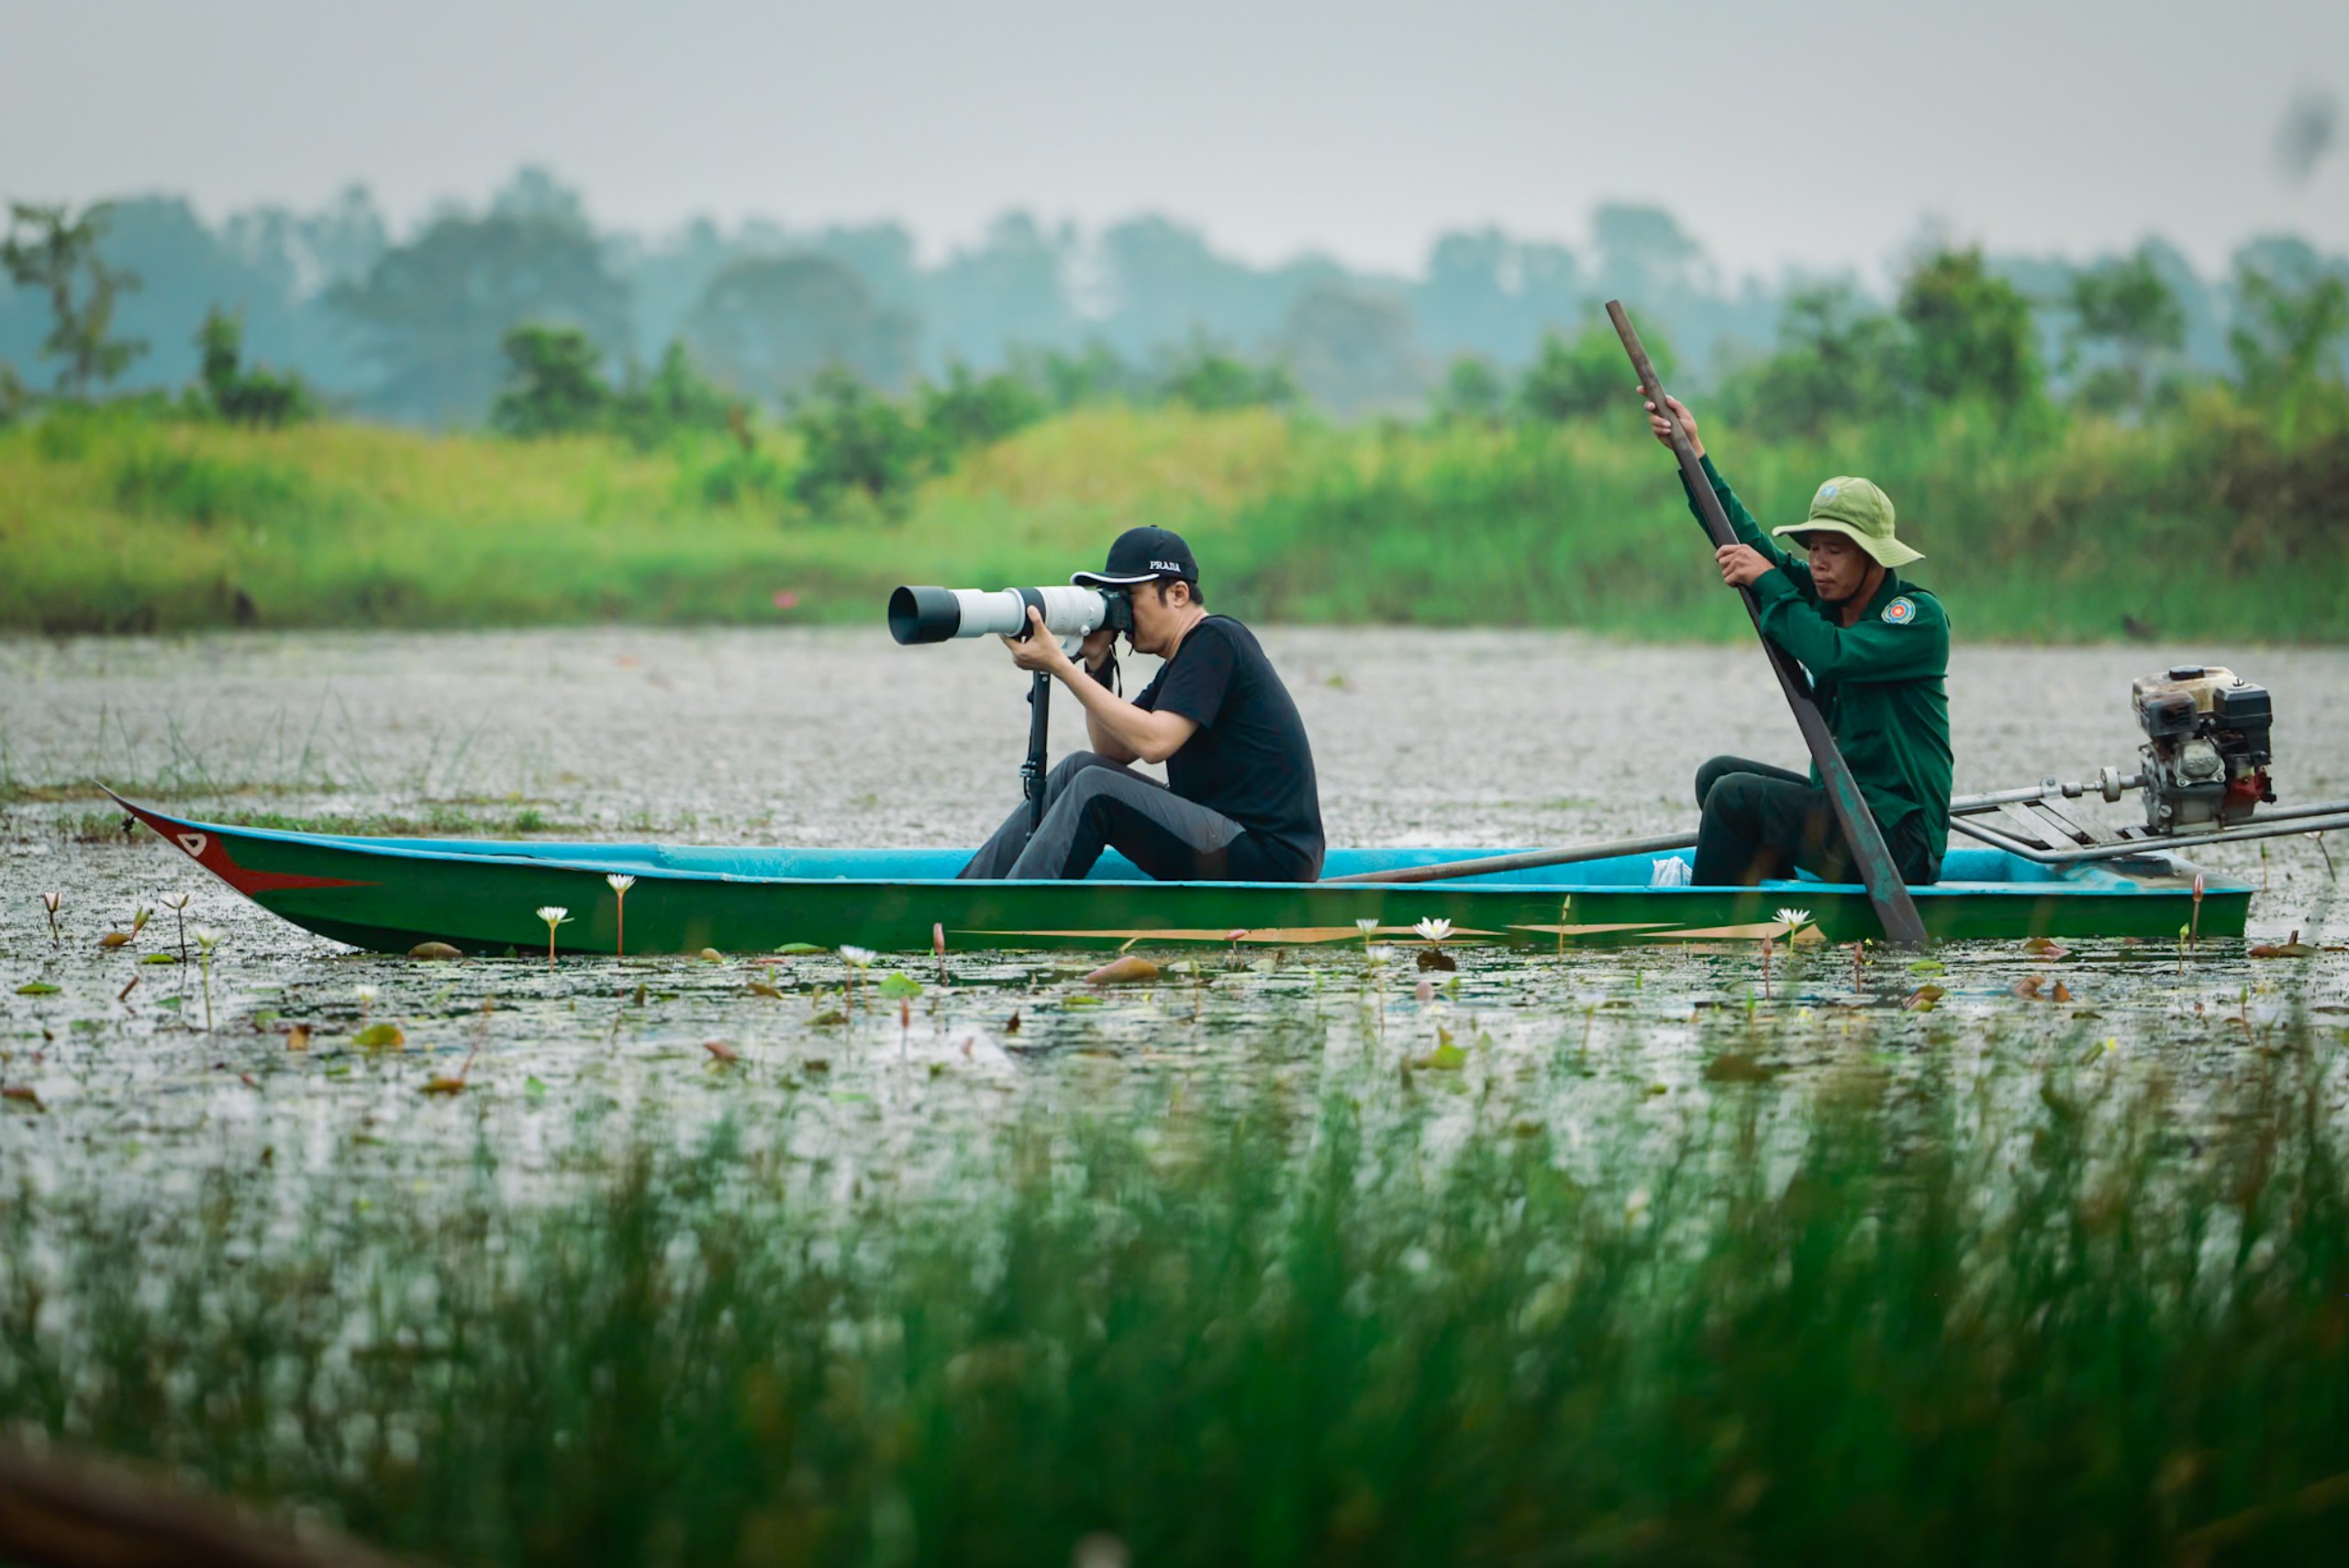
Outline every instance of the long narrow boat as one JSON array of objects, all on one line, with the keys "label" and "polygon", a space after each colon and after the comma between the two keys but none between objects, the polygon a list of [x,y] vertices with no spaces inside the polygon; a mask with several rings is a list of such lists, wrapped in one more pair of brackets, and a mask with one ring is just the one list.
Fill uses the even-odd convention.
[{"label": "long narrow boat", "polygon": [[[795,942],[903,951],[929,947],[935,926],[955,948],[1115,948],[1130,942],[1308,944],[1361,940],[1365,919],[1383,936],[1408,936],[1421,919],[1450,920],[1453,941],[1560,946],[1749,939],[1785,932],[1777,909],[1798,906],[1830,942],[1882,935],[1865,888],[1805,879],[1738,889],[1654,885],[1656,853],[1408,884],[1159,883],[1111,854],[1081,882],[964,882],[954,879],[969,851],[773,849],[350,837],[242,828],[181,818],[125,800],[125,808],[230,886],[301,928],[361,948],[400,953],[430,940],[478,954],[544,949],[543,905],[568,910],[556,946],[575,953],[608,953],[628,952],[764,951]],[[2165,855],[2052,867],[1994,849],[1953,849],[1942,883],[1911,890],[1933,938],[2173,937],[2190,918],[2194,867]],[[1328,876],[1440,863],[1492,851],[1415,848],[1332,851]],[[2210,877],[2198,918],[2203,937],[2241,936],[2251,888]],[[607,877],[634,877],[622,903]]]}]

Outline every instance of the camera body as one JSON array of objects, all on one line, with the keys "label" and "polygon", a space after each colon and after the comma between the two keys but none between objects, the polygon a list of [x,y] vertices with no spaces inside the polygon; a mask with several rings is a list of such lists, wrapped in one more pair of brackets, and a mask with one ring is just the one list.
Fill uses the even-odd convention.
[{"label": "camera body", "polygon": [[1133,626],[1130,593],[1126,587],[1098,588],[1065,585],[985,591],[924,586],[899,586],[891,595],[887,613],[890,634],[899,645],[919,645],[995,634],[1023,640],[1030,632],[1028,612],[1031,606],[1041,612],[1045,629],[1062,639],[1081,639],[1102,628],[1130,635]]}]

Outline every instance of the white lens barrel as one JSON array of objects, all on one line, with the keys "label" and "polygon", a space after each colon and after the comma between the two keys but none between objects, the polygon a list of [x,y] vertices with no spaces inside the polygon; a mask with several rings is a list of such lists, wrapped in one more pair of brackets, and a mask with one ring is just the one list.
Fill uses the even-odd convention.
[{"label": "white lens barrel", "polygon": [[1027,631],[1027,611],[1031,603],[1042,611],[1047,630],[1058,639],[1081,638],[1104,624],[1108,609],[1103,595],[1090,588],[1070,585],[990,591],[901,586],[892,595],[888,618],[893,637],[903,645],[993,635],[1020,637]]}]

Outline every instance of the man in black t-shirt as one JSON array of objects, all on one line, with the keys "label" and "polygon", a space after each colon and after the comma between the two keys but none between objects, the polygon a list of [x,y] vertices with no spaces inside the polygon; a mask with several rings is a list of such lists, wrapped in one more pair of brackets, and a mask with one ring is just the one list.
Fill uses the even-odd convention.
[{"label": "man in black t-shirt", "polygon": [[[1092,749],[1064,759],[1045,781],[1043,818],[1030,834],[1031,812],[1023,802],[960,873],[966,878],[1083,878],[1106,848],[1116,849],[1152,877],[1166,880],[1305,882],[1318,879],[1325,849],[1313,762],[1298,711],[1252,633],[1239,622],[1204,609],[1196,560],[1182,538],[1165,529],[1137,527],[1113,543],[1104,572],[1074,574],[1079,585],[1129,588],[1133,609],[1132,648],[1166,660],[1156,678],[1130,703],[1113,694],[1114,634],[1104,628],[1086,638],[1078,662],[1061,649],[1031,608],[1029,638],[1005,640],[1019,668],[1048,673],[1066,684],[1085,707]],[[1169,781],[1163,785],[1124,765],[1164,762]]]}]

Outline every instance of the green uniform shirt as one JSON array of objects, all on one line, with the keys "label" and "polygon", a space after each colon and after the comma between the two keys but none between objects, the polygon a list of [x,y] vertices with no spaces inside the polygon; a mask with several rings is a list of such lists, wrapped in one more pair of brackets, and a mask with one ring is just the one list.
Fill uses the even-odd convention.
[{"label": "green uniform shirt", "polygon": [[[1881,586],[1850,628],[1823,606],[1804,557],[1787,553],[1762,530],[1707,455],[1701,465],[1740,541],[1758,550],[1776,568],[1753,584],[1763,634],[1809,670],[1823,717],[1884,833],[1911,815],[1925,813],[1920,825],[1937,865],[1945,853],[1953,766],[1945,684],[1949,642],[1948,618],[1936,597],[1887,571]],[[1814,763],[1810,782],[1821,783]]]}]

